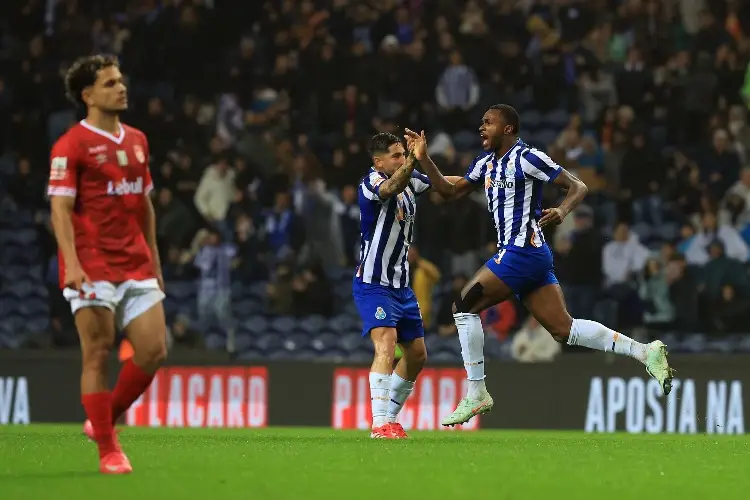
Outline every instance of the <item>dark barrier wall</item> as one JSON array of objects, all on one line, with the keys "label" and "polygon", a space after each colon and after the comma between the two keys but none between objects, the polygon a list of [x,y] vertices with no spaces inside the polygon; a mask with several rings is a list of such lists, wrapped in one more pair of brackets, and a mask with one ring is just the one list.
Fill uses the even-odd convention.
[{"label": "dark barrier wall", "polygon": [[[670,361],[679,370],[672,395],[661,398],[658,385],[647,377],[641,366],[627,359],[585,354],[568,356],[550,364],[489,363],[487,383],[496,401],[495,410],[459,430],[483,428],[528,429],[576,429],[590,432],[677,433],[744,433],[748,423],[744,403],[750,400],[750,356],[673,356]],[[131,425],[215,427],[326,426],[337,428],[369,428],[368,367],[301,362],[258,363],[251,366],[233,365],[223,356],[174,354],[168,367],[161,370],[150,390],[131,408],[123,422]],[[0,353],[0,424],[18,424],[42,422],[81,422],[84,417],[79,401],[79,357],[72,353],[48,353],[9,351]],[[406,429],[438,429],[440,417],[450,412],[466,389],[462,367],[432,367],[424,371],[400,418]],[[112,362],[112,378],[116,377],[117,363]]]}]

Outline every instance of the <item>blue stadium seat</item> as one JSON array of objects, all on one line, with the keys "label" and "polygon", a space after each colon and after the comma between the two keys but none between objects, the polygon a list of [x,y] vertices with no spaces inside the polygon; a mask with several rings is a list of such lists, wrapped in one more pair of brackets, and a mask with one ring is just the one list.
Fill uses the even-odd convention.
[{"label": "blue stadium seat", "polygon": [[246,296],[248,296],[263,303],[266,299],[267,295],[266,288],[267,283],[263,282],[257,282],[249,285],[245,290]]},{"label": "blue stadium seat", "polygon": [[283,341],[281,336],[277,334],[266,334],[261,337],[257,340],[256,344],[261,351],[265,352],[269,352],[274,350],[283,349]]},{"label": "blue stadium seat", "polygon": [[346,361],[350,363],[362,363],[360,364],[368,363],[372,361],[372,355],[363,352],[357,351],[349,353],[346,357]]},{"label": "blue stadium seat", "polygon": [[520,118],[521,126],[525,129],[534,129],[538,128],[541,124],[542,120],[542,115],[538,111],[534,110],[529,110],[521,113]]},{"label": "blue stadium seat", "polygon": [[16,311],[19,303],[16,299],[17,298],[6,295],[0,295],[0,317],[5,317]]},{"label": "blue stadium seat", "polygon": [[643,223],[639,223],[632,226],[631,231],[636,234],[639,238],[641,243],[645,244],[650,241],[654,233],[653,228],[649,224]]},{"label": "blue stadium seat", "polygon": [[339,343],[340,347],[347,352],[350,352],[357,349],[362,345],[371,344],[370,340],[361,337],[361,335],[349,333],[341,336]]},{"label": "blue stadium seat", "polygon": [[249,334],[245,333],[236,333],[235,338],[235,350],[238,352],[242,352],[248,350],[253,344],[253,338]]},{"label": "blue stadium seat", "polygon": [[[48,300],[49,296],[49,292],[47,288],[42,284],[37,284],[33,286],[31,296],[39,298],[44,300]],[[61,293],[60,291],[55,293]]]},{"label": "blue stadium seat", "polygon": [[37,239],[37,231],[33,229],[22,229],[20,230],[11,232],[8,236],[8,242],[13,243],[20,247],[29,247],[36,243]]},{"label": "blue stadium seat", "polygon": [[205,341],[206,348],[213,350],[224,350],[226,347],[226,340],[224,336],[214,333],[212,333],[206,336]]},{"label": "blue stadium seat", "polygon": [[284,340],[284,348],[290,351],[296,351],[296,350],[309,348],[311,345],[311,338],[308,334],[302,333],[295,333],[287,336]]},{"label": "blue stadium seat", "polygon": [[711,339],[707,341],[707,351],[719,353],[728,354],[733,352],[737,350],[738,340],[733,337],[727,337],[725,338],[721,338]]},{"label": "blue stadium seat", "polygon": [[299,326],[300,330],[310,334],[315,334],[321,331],[326,327],[327,323],[325,318],[319,315],[314,315],[302,318],[299,322]]},{"label": "blue stadium seat", "polygon": [[353,321],[350,316],[344,315],[338,315],[328,320],[327,328],[333,332],[339,335],[350,333],[355,330],[355,325]]},{"label": "blue stadium seat", "polygon": [[557,140],[558,133],[554,130],[548,129],[543,129],[536,132],[529,140],[532,146],[540,148],[546,148]]},{"label": "blue stadium seat", "polygon": [[737,349],[741,352],[750,352],[750,335],[742,335],[737,345]]},{"label": "blue stadium seat", "polygon": [[297,329],[297,323],[296,319],[290,316],[282,316],[271,319],[270,329],[283,334],[289,334]]},{"label": "blue stadium seat", "polygon": [[47,332],[49,328],[49,320],[48,315],[44,315],[30,320],[25,326],[24,331],[34,334],[38,334]]},{"label": "blue stadium seat", "polygon": [[33,295],[34,285],[30,281],[24,280],[20,280],[10,285],[5,287],[6,291],[20,300],[24,300],[28,297]]},{"label": "blue stadium seat", "polygon": [[314,360],[318,358],[318,354],[314,350],[308,349],[303,349],[293,352],[293,359],[297,361],[310,361]]},{"label": "blue stadium seat", "polygon": [[243,321],[241,326],[241,330],[246,331],[255,336],[263,335],[268,333],[269,329],[269,324],[265,317],[261,316],[250,316]]},{"label": "blue stadium seat", "polygon": [[680,345],[681,349],[687,352],[691,352],[696,353],[705,351],[707,346],[706,337],[704,334],[689,334]]},{"label": "blue stadium seat", "polygon": [[569,122],[570,116],[566,110],[562,109],[556,109],[542,116],[542,121],[547,127],[558,130],[561,130],[565,128]]},{"label": "blue stadium seat", "polygon": [[461,360],[461,356],[455,354],[448,351],[441,351],[434,354],[430,354],[430,362],[441,363],[449,363],[453,364]]},{"label": "blue stadium seat", "polygon": [[285,349],[280,349],[276,350],[272,350],[267,352],[266,356],[269,360],[278,361],[283,361],[293,359],[293,353]]},{"label": "blue stadium seat", "polygon": [[679,224],[673,222],[670,222],[659,225],[658,232],[662,240],[663,241],[675,241],[679,238],[680,234],[680,229]]},{"label": "blue stadium seat", "polygon": [[311,347],[319,353],[324,354],[328,350],[334,347],[339,345],[340,340],[340,336],[329,332],[325,332],[318,335],[313,338],[310,343]]}]

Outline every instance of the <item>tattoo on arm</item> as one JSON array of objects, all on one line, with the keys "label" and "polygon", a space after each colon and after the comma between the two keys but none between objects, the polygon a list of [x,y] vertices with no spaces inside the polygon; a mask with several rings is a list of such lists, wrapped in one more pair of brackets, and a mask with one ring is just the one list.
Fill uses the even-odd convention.
[{"label": "tattoo on arm", "polygon": [[407,158],[405,164],[400,168],[388,179],[381,184],[379,190],[379,195],[381,199],[387,199],[403,191],[409,182],[417,162],[415,157],[411,154]]}]

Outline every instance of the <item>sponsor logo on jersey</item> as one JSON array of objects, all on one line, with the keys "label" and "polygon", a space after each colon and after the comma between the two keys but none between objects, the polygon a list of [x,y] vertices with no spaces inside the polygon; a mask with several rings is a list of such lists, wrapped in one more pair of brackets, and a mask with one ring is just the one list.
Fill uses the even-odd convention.
[{"label": "sponsor logo on jersey", "polygon": [[501,178],[493,180],[489,177],[486,177],[485,184],[486,189],[494,188],[505,189],[515,189],[515,183],[513,179],[509,179]]},{"label": "sponsor logo on jersey", "polygon": [[139,145],[135,145],[133,148],[134,154],[139,163],[144,163],[146,158],[145,159],[145,154],[143,148]]},{"label": "sponsor logo on jersey", "polygon": [[95,155],[101,153],[106,153],[107,149],[107,145],[105,144],[104,144],[88,148],[88,153],[91,155]]},{"label": "sponsor logo on jersey", "polygon": [[127,153],[123,150],[117,150],[116,153],[117,159],[120,166],[123,167],[128,166],[128,160]]},{"label": "sponsor logo on jersey", "polygon": [[135,181],[128,181],[124,179],[116,183],[109,181],[107,188],[107,194],[110,195],[119,196],[133,194],[141,194],[144,192],[143,179],[140,175]]},{"label": "sponsor logo on jersey", "polygon": [[58,181],[66,179],[67,174],[67,157],[54,157],[51,162],[50,173],[50,180],[54,181]]}]

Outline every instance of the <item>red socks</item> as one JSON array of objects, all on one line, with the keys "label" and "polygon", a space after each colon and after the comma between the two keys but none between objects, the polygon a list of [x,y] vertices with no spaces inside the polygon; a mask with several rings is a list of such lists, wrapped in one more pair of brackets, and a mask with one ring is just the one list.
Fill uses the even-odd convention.
[{"label": "red socks", "polygon": [[119,418],[132,404],[149,386],[155,374],[147,373],[133,362],[132,357],[123,364],[112,396],[111,417],[111,423],[114,424]]},{"label": "red socks", "polygon": [[117,445],[113,435],[112,412],[112,397],[111,392],[106,392],[82,394],[82,403],[88,418],[92,424],[95,439],[98,445],[100,457],[103,457],[109,453],[118,451]]}]

